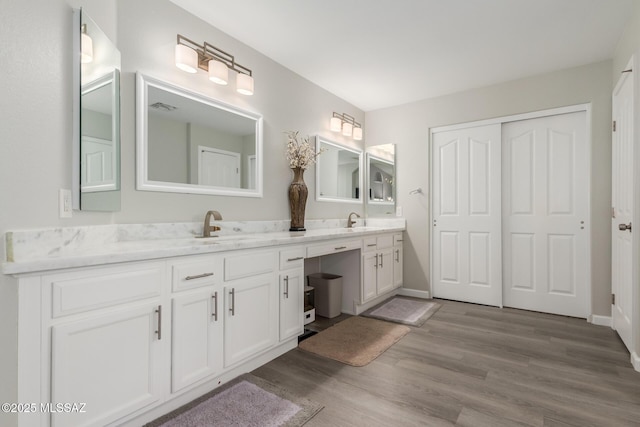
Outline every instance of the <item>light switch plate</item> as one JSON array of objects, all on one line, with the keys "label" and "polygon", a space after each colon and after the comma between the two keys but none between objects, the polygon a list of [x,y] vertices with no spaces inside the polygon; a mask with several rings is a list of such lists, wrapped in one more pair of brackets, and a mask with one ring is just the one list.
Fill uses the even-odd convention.
[{"label": "light switch plate", "polygon": [[403,215],[403,208],[401,206],[397,206],[396,209],[396,216],[398,217],[402,217]]},{"label": "light switch plate", "polygon": [[72,218],[72,199],[71,190],[67,189],[59,189],[59,214],[60,218]]}]

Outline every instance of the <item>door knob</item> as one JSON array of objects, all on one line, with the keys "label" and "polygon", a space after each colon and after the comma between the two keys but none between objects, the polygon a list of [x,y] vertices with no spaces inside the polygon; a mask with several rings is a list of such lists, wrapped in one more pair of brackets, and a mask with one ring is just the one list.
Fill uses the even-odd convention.
[{"label": "door knob", "polygon": [[628,224],[619,224],[619,229],[620,231],[624,231],[627,230],[631,232],[632,230],[632,224],[631,222]]}]

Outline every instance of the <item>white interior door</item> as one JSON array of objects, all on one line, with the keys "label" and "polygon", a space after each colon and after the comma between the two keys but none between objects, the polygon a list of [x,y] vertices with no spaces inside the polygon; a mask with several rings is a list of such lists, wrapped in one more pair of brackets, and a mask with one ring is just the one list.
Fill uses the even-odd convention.
[{"label": "white interior door", "polygon": [[589,277],[588,220],[589,204],[588,142],[586,136],[586,111],[505,123],[502,128],[503,152],[503,255],[504,306],[586,318],[589,314]]},{"label": "white interior door", "polygon": [[499,124],[434,133],[432,141],[433,176],[432,191],[432,240],[433,293],[435,297],[498,306],[502,306],[501,247],[501,174],[500,170],[501,146],[501,124]]},{"label": "white interior door", "polygon": [[199,184],[203,185],[223,187],[240,188],[241,184],[240,179],[240,154],[238,153],[215,149],[208,147],[200,146],[198,150],[199,155],[198,158]]},{"label": "white interior door", "polygon": [[623,74],[613,93],[613,116],[615,127],[612,137],[613,142],[612,155],[612,291],[615,296],[615,300],[612,305],[613,327],[618,333],[628,349],[632,352],[632,323],[633,301],[632,283],[633,278],[632,269],[632,226],[634,199],[634,184],[633,180],[634,172],[633,122],[634,118],[633,73],[629,72]]}]

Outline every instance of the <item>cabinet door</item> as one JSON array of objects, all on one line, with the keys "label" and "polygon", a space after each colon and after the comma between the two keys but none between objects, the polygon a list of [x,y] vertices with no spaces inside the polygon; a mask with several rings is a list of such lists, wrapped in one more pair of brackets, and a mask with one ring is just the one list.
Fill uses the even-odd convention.
[{"label": "cabinet door", "polygon": [[172,329],[172,377],[171,391],[174,393],[202,379],[218,373],[222,370],[223,360],[222,346],[223,342],[222,289],[209,288],[198,292],[179,296],[173,298]]},{"label": "cabinet door", "polygon": [[225,289],[224,350],[224,366],[228,367],[274,345],[278,339],[278,289],[277,276],[273,274],[266,274],[226,283]]},{"label": "cabinet door", "polygon": [[394,247],[394,262],[393,266],[394,278],[394,288],[402,287],[403,281],[403,247]]},{"label": "cabinet door", "polygon": [[376,252],[363,253],[362,260],[363,275],[362,284],[362,295],[361,302],[364,303],[374,298],[377,294],[377,277],[378,255]]},{"label": "cabinet door", "polygon": [[381,295],[390,291],[394,288],[394,274],[393,269],[394,265],[393,256],[393,248],[389,248],[379,252],[377,279],[377,295]]},{"label": "cabinet door", "polygon": [[294,269],[280,273],[280,305],[279,309],[280,315],[280,342],[292,337],[296,337],[304,332],[304,278],[303,269]]},{"label": "cabinet door", "polygon": [[160,400],[162,396],[162,385],[158,379],[163,377],[160,362],[161,350],[159,320],[158,305],[138,306],[58,325],[52,327],[52,376],[51,380],[52,402],[70,402],[86,403],[85,413],[70,413],[58,412],[52,414],[52,427],[68,426],[106,425],[123,416]]}]

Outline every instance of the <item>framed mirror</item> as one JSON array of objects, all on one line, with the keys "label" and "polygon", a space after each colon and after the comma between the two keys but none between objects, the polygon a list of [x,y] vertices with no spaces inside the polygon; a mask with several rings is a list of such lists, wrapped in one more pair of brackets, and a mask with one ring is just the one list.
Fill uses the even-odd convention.
[{"label": "framed mirror", "polygon": [[377,214],[386,215],[393,214],[396,198],[395,191],[396,192],[395,144],[386,144],[375,146],[367,147],[366,152],[366,186],[368,191],[367,200],[368,210],[367,210],[369,216]]},{"label": "framed mirror", "polygon": [[316,200],[336,202],[361,203],[361,190],[363,182],[362,165],[362,151],[354,148],[347,147],[317,135],[316,140],[316,151],[324,150],[317,159],[316,170]]},{"label": "framed mirror", "polygon": [[74,59],[73,70],[74,106],[73,181],[72,188],[74,209],[93,211],[118,211],[120,207],[120,69],[121,65],[120,52],[93,20],[81,10],[74,10]]},{"label": "framed mirror", "polygon": [[136,90],[137,161],[137,190],[235,196],[248,197],[262,197],[263,191],[262,168],[262,118],[259,114],[242,109],[142,74],[138,74]]}]

